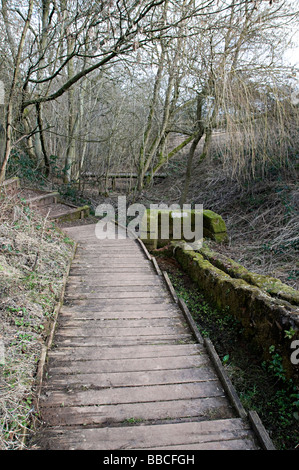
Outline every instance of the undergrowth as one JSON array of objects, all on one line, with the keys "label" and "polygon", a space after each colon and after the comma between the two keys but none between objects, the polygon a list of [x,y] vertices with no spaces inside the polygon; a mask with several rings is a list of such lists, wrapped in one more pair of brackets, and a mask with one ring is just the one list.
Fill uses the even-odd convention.
[{"label": "undergrowth", "polygon": [[0,449],[9,450],[18,450],[24,447],[24,435],[30,433],[31,418],[34,413],[34,396],[35,378],[43,341],[47,338],[48,326],[51,322],[56,304],[60,294],[64,275],[72,249],[72,246],[54,224],[43,219],[36,213],[32,211],[17,197],[10,199],[2,195],[0,201]]}]

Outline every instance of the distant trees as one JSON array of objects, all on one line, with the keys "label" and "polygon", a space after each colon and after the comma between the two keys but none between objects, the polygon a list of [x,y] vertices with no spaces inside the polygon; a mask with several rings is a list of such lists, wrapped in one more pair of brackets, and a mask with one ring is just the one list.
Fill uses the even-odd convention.
[{"label": "distant trees", "polygon": [[[44,146],[42,123],[43,105],[57,99],[68,92],[68,105],[69,117],[68,130],[70,140],[74,130],[75,120],[73,113],[73,88],[79,81],[135,48],[137,40],[142,44],[159,35],[171,25],[159,26],[159,9],[165,0],[127,1],[94,1],[90,2],[70,0],[42,0],[38,2],[29,1],[28,14],[24,16],[24,6],[20,7],[12,1],[3,0],[1,9],[3,25],[9,44],[14,76],[9,86],[10,90],[7,107],[7,145],[0,176],[0,182],[4,178],[11,148],[11,126],[12,100],[18,84],[19,101],[16,112],[18,120],[23,119],[25,113],[28,122],[28,114],[33,114],[32,109],[35,108],[35,121],[39,130],[39,142],[45,158],[46,169],[48,172],[48,160]],[[19,22],[21,17],[23,31],[21,36],[13,34],[10,25]],[[69,141],[66,165],[72,165],[74,149]],[[67,168],[65,179],[69,179],[69,169]]]},{"label": "distant trees", "polygon": [[181,203],[186,199],[194,158],[199,142],[204,141],[200,162],[206,158],[212,140],[213,130],[222,127],[231,138],[229,148],[221,149],[223,161],[232,166],[232,172],[254,172],[257,164],[264,167],[275,151],[283,159],[292,145],[290,118],[294,110],[287,98],[287,70],[281,59],[287,33],[296,17],[295,7],[284,1],[266,2],[262,0],[185,0],[178,2],[167,0],[108,0],[104,1],[66,0],[28,0],[20,5],[14,0],[1,0],[0,78],[4,81],[6,90],[5,111],[5,151],[2,157],[0,180],[4,180],[12,149],[17,148],[42,168],[46,177],[50,174],[53,155],[57,159],[66,183],[79,178],[84,168],[94,168],[95,172],[107,175],[112,167],[138,172],[138,189],[142,190],[147,172],[153,174],[189,144],[185,183],[182,190]]}]

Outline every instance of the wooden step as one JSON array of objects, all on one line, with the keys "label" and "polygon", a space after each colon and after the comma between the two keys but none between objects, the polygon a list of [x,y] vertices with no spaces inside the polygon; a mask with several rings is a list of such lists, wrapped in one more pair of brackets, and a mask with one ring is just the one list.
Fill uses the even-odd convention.
[{"label": "wooden step", "polygon": [[58,192],[53,192],[51,193],[47,193],[38,195],[34,197],[32,197],[26,200],[26,202],[30,207],[39,209],[40,207],[52,205],[57,203],[59,196],[60,196]]},{"label": "wooden step", "polygon": [[178,449],[205,450],[257,450],[258,446],[248,423],[238,418],[203,421],[192,421],[180,423],[147,425],[148,426],[131,426],[92,428],[77,427],[66,432],[64,428],[56,427],[44,431],[44,440],[47,444],[47,449],[51,450],[55,449],[60,450],[70,449],[87,450],[118,450],[122,449],[131,450],[135,449],[164,450]]},{"label": "wooden step", "polygon": [[[207,449],[254,450],[260,448],[256,434],[221,367],[221,362],[208,341],[204,341],[191,330],[187,309],[173,298],[168,280],[160,275],[139,242],[131,240],[95,240],[95,225],[67,229],[66,233],[76,239],[79,244],[65,291],[64,304],[60,311],[52,349],[48,352],[47,377],[43,383],[39,404],[40,413],[45,425],[36,438],[37,447],[43,449],[109,450],[126,449]],[[114,227],[108,227],[108,232],[113,234]]]}]

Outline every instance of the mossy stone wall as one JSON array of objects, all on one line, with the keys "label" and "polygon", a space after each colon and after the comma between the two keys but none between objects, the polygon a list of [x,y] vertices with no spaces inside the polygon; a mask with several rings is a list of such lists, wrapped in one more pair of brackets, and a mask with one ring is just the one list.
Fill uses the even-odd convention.
[{"label": "mossy stone wall", "polygon": [[[174,224],[179,222],[177,219],[172,217],[172,212],[177,212],[179,211],[157,210],[152,210],[148,209],[144,215],[141,228],[141,239],[149,250],[154,249],[164,246],[173,240],[177,240],[174,231]],[[209,210],[202,210],[203,234],[202,232],[203,237],[208,238],[220,243],[229,240],[225,223],[221,216]],[[190,210],[188,211],[182,210],[185,216],[181,218],[181,227],[183,227],[183,220],[188,219],[189,226],[194,233],[195,229],[195,210]],[[161,237],[161,224],[163,217],[167,217],[169,222],[169,237]],[[181,229],[181,233],[183,234],[183,230]]]},{"label": "mossy stone wall", "polygon": [[[197,284],[211,302],[220,308],[228,307],[230,311],[242,324],[246,337],[258,347],[264,359],[270,359],[269,350],[270,346],[274,346],[281,355],[283,360],[283,364],[288,376],[299,382],[299,374],[298,365],[293,364],[290,359],[292,354],[291,343],[295,340],[299,340],[299,309],[285,300],[272,297],[258,286],[251,284],[240,278],[233,278],[226,272],[213,264],[200,253],[188,250],[184,242],[171,242],[174,255],[182,267]],[[290,330],[292,334],[291,339],[289,334]]]},{"label": "mossy stone wall", "polygon": [[216,252],[208,247],[204,242],[202,247],[199,251],[200,254],[212,264],[231,276],[233,278],[242,279],[251,285],[256,286],[272,296],[290,302],[291,304],[299,306],[299,291],[281,282],[280,280],[273,277],[259,274],[250,271],[240,264],[222,254]]}]

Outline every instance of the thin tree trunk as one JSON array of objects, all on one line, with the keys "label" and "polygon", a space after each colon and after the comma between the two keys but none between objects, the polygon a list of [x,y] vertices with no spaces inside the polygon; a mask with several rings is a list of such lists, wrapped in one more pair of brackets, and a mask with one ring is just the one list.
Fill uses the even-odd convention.
[{"label": "thin tree trunk", "polygon": [[40,102],[36,105],[37,113],[37,119],[39,130],[39,137],[42,153],[44,158],[45,170],[45,176],[48,177],[50,173],[50,164],[46,149],[45,141],[44,137],[43,128],[42,111]]},{"label": "thin tree trunk", "polygon": [[185,147],[194,139],[197,134],[198,133],[195,133],[190,136],[188,136],[185,140],[166,155],[160,155],[160,158],[158,162],[154,167],[152,171],[153,175],[155,175],[160,168],[164,165],[172,158],[181,150]]},{"label": "thin tree trunk", "polygon": [[[76,123],[75,112],[74,107],[74,88],[72,87],[68,92],[68,144],[65,165],[64,183],[70,183],[72,178],[73,166],[75,162],[76,152],[76,144],[74,139],[74,135]],[[72,58],[68,63],[68,79],[71,79],[74,75],[74,61]],[[67,38],[67,49],[68,56],[72,52],[74,44],[73,38],[69,35]]]},{"label": "thin tree trunk", "polygon": [[180,203],[181,208],[186,202],[189,187],[191,178],[193,163],[194,155],[197,147],[204,133],[202,129],[194,139],[188,155],[187,166],[185,176],[184,186],[181,194]]},{"label": "thin tree trunk", "polygon": [[33,10],[33,0],[30,0],[27,17],[24,25],[20,41],[16,58],[14,72],[7,106],[6,119],[6,137],[4,157],[1,168],[0,173],[0,185],[5,179],[7,166],[9,159],[12,147],[12,131],[13,109],[13,102],[15,89],[18,81],[20,69],[21,58],[25,43],[26,36],[28,31],[31,19]]},{"label": "thin tree trunk", "polygon": [[190,182],[191,178],[192,169],[194,156],[196,149],[205,131],[202,119],[202,112],[204,100],[204,91],[198,95],[197,102],[197,123],[196,121],[197,128],[197,132],[194,138],[189,152],[185,177],[185,180],[183,188],[180,199],[180,205],[181,207],[185,204],[187,197]]},{"label": "thin tree trunk", "polygon": [[[44,160],[45,172],[45,176],[48,177],[50,173],[50,164],[46,149],[46,144],[44,136],[43,121],[43,113],[44,103],[37,103],[36,108],[36,114],[37,124],[39,132],[36,133],[34,141],[35,145],[35,152],[39,161]],[[41,38],[39,46],[39,67],[37,71],[37,79],[40,80],[43,78],[43,68],[45,64],[45,53],[47,44],[48,32],[48,26],[50,10],[50,0],[42,0],[42,31]],[[40,96],[42,93],[42,84],[39,83],[37,86],[37,92]]]},{"label": "thin tree trunk", "polygon": [[165,51],[163,46],[159,64],[158,70],[156,75],[154,88],[153,95],[151,103],[147,120],[147,125],[144,134],[143,139],[143,143],[140,150],[139,158],[138,175],[137,186],[138,192],[142,190],[144,182],[145,171],[146,154],[149,142],[152,126],[155,109],[157,107],[160,89],[161,88],[162,76],[164,65]]}]

